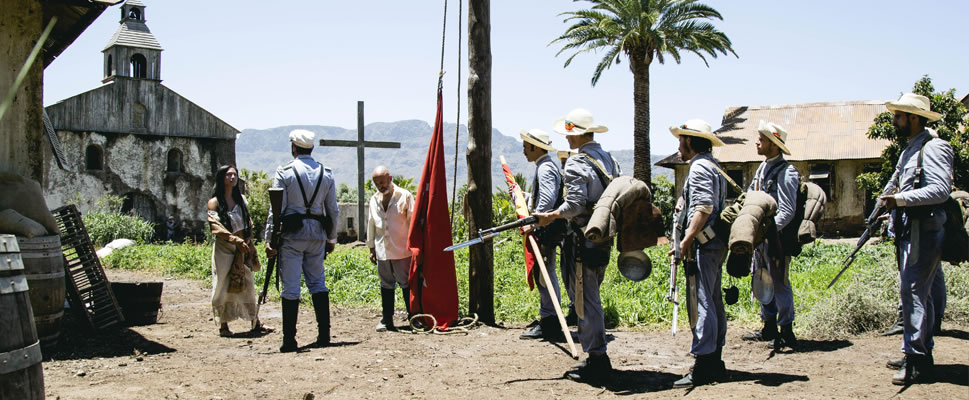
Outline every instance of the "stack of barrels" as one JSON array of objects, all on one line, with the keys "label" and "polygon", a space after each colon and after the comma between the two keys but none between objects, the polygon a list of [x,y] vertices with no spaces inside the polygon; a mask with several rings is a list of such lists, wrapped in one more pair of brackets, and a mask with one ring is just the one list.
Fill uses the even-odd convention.
[{"label": "stack of barrels", "polygon": [[41,350],[37,335],[20,249],[15,237],[11,235],[0,235],[0,399],[43,399],[45,394],[44,388]]}]

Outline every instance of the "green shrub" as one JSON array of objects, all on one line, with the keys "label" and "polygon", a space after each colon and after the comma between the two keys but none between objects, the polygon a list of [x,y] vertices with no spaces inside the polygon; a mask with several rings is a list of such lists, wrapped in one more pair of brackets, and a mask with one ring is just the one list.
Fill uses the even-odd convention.
[{"label": "green shrub", "polygon": [[[257,240],[262,238],[270,205],[268,193],[268,189],[271,184],[271,180],[265,172],[242,169],[240,173],[241,180],[245,182],[245,195],[248,202],[249,214],[253,221],[253,234]],[[204,229],[206,233],[206,243],[211,243],[213,237],[208,229]]]},{"label": "green shrub", "polygon": [[116,239],[122,238],[134,240],[139,243],[146,243],[150,241],[154,233],[154,224],[148,222],[136,216],[117,213],[90,212],[83,215],[82,219],[90,237],[95,246],[101,247]]}]

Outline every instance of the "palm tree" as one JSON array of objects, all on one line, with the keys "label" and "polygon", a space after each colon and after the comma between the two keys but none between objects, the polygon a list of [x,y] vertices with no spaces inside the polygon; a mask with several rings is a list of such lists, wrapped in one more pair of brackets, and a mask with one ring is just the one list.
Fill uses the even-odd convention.
[{"label": "palm tree", "polygon": [[683,52],[696,54],[709,67],[706,56],[717,58],[718,53],[726,56],[729,52],[736,56],[729,38],[706,20],[723,19],[721,14],[712,8],[695,0],[588,0],[593,4],[592,9],[561,13],[566,22],[574,23],[554,43],[561,42],[565,43],[557,55],[570,50],[575,52],[564,62],[566,68],[577,55],[584,53],[604,51],[605,55],[596,67],[590,83],[595,86],[602,73],[614,63],[619,65],[622,53],[627,56],[634,79],[634,177],[651,184],[651,172],[649,128],[650,121],[649,100],[649,66],[655,60],[663,64],[668,56],[679,64]]}]

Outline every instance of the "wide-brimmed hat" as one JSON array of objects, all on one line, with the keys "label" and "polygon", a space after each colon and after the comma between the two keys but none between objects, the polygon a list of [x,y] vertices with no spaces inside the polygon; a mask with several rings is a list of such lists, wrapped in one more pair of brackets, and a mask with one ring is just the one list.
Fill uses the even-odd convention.
[{"label": "wide-brimmed hat", "polygon": [[680,125],[676,126],[671,126],[669,129],[674,136],[678,138],[683,135],[704,138],[710,140],[713,146],[722,146],[725,144],[712,132],[712,128],[710,124],[700,119],[691,119]]},{"label": "wide-brimmed hat", "polygon": [[776,145],[778,146],[783,153],[789,155],[791,154],[786,145],[786,140],[789,134],[781,126],[771,122],[760,120],[759,123],[758,132],[772,141]]},{"label": "wide-brimmed hat", "polygon": [[892,112],[900,111],[925,117],[930,121],[937,121],[943,116],[939,113],[931,111],[931,106],[928,97],[911,93],[905,93],[897,101],[890,101],[886,103],[886,108]]},{"label": "wide-brimmed hat", "polygon": [[551,141],[548,134],[540,129],[535,128],[527,130],[521,130],[520,133],[522,140],[545,150],[552,152],[556,152],[555,148],[551,146]]},{"label": "wide-brimmed hat", "polygon": [[310,149],[314,147],[315,133],[311,131],[302,129],[297,129],[290,132],[289,139],[292,143],[298,147]]},{"label": "wide-brimmed hat", "polygon": [[576,151],[566,150],[558,150],[556,154],[558,159],[563,160],[565,160],[574,155],[578,153]]},{"label": "wide-brimmed hat", "polygon": [[569,112],[567,116],[557,119],[553,124],[553,128],[557,133],[569,136],[581,135],[587,133],[600,133],[607,132],[608,128],[603,125],[599,125],[595,124],[593,116],[588,110],[578,108]]}]

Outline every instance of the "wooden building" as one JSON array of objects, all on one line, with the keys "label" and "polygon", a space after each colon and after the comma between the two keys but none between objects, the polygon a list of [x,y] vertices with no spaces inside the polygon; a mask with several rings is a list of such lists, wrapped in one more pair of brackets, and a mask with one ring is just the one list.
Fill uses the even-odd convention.
[{"label": "wooden building", "polygon": [[121,8],[120,26],[103,50],[103,86],[58,102],[46,109],[64,151],[65,171],[50,167],[46,182],[47,199],[52,208],[79,199],[82,212],[91,208],[104,193],[124,197],[123,211],[130,211],[157,225],[160,233],[168,216],[174,217],[188,234],[199,235],[204,227],[207,200],[212,197],[215,173],[222,164],[235,164],[235,140],[239,131],[217,117],[162,84],[161,59],[162,48],[145,23],[145,5],[139,0],[127,0]]},{"label": "wooden building", "polygon": [[[864,220],[874,204],[870,193],[859,189],[855,179],[860,173],[879,170],[882,150],[890,143],[886,140],[867,138],[867,131],[878,114],[887,111],[883,101],[851,101],[786,105],[729,107],[725,112],[721,128],[715,132],[724,142],[724,146],[714,148],[713,154],[731,178],[745,188],[750,184],[757,169],[764,157],[757,154],[756,145],[759,135],[757,128],[760,120],[770,121],[779,124],[788,131],[787,145],[792,154],[785,157],[799,172],[803,181],[810,180],[823,188],[829,198],[823,217],[819,224],[820,233],[827,237],[858,235],[864,230]],[[689,167],[676,153],[656,163],[674,170],[677,196],[681,191]],[[728,199],[734,199],[738,193],[728,193]]]}]

